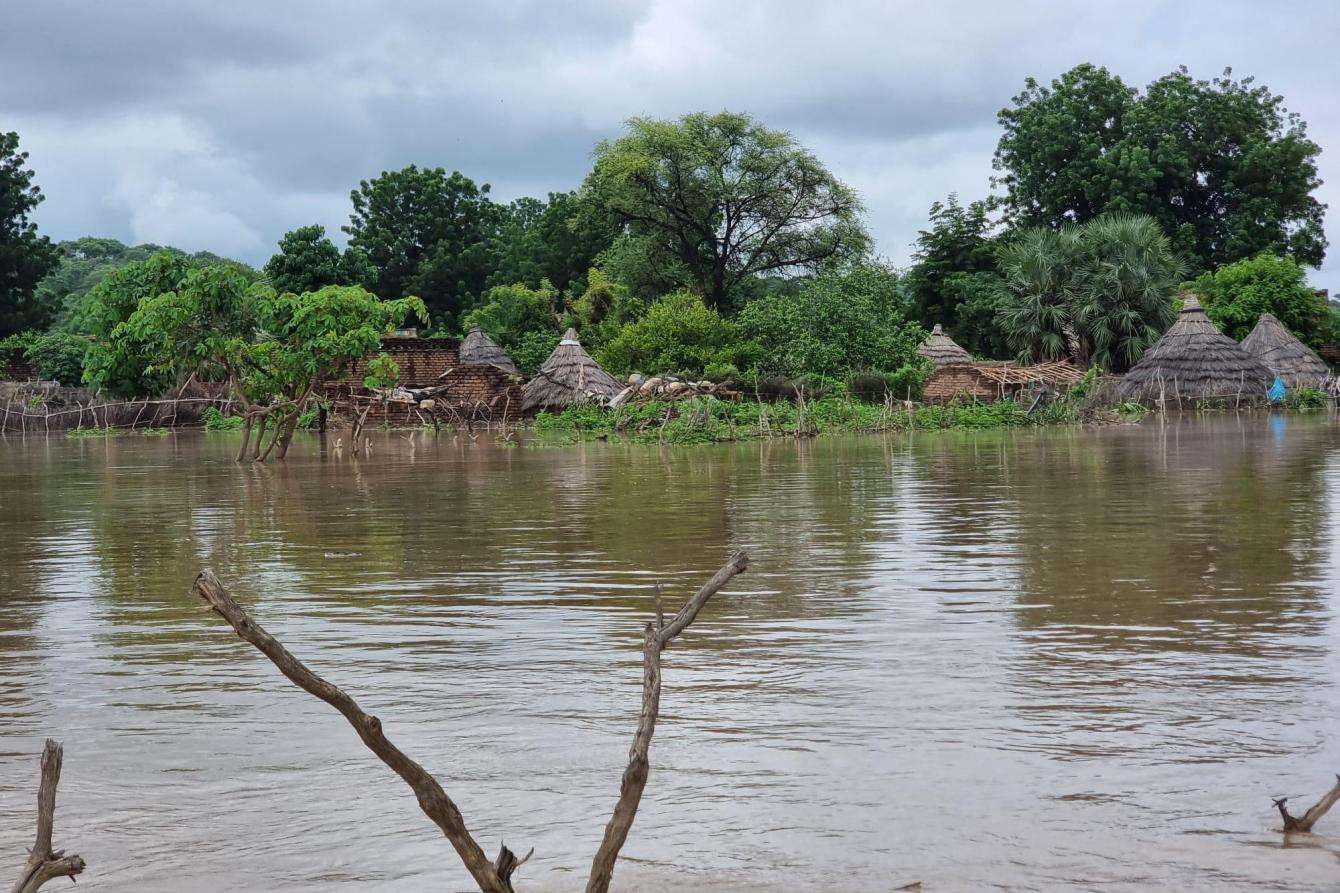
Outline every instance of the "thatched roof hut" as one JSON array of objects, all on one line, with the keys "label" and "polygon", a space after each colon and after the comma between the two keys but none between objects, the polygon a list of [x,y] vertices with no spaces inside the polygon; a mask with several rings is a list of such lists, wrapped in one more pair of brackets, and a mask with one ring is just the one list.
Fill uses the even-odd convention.
[{"label": "thatched roof hut", "polygon": [[1117,389],[1118,399],[1149,402],[1163,400],[1178,403],[1206,399],[1262,399],[1274,379],[1266,365],[1245,351],[1237,342],[1222,333],[1208,317],[1195,296],[1188,293],[1183,295],[1184,306],[1178,319],[1126,374]]},{"label": "thatched roof hut", "polygon": [[478,365],[491,365],[511,374],[520,375],[520,371],[507,353],[478,326],[473,326],[461,344],[459,350],[460,363]]},{"label": "thatched roof hut", "polygon": [[1326,363],[1312,350],[1297,338],[1271,313],[1263,313],[1252,331],[1242,342],[1243,349],[1259,360],[1290,389],[1306,386],[1324,388],[1331,382],[1332,374]]},{"label": "thatched roof hut", "polygon": [[940,324],[936,324],[927,339],[918,346],[917,353],[921,356],[930,360],[936,368],[947,364],[968,363],[973,362],[970,354],[948,336],[944,334]]},{"label": "thatched roof hut", "polygon": [[581,346],[575,329],[569,328],[558,345],[533,378],[523,388],[523,408],[563,407],[582,403],[607,401],[622,389],[618,382],[594,361]]}]

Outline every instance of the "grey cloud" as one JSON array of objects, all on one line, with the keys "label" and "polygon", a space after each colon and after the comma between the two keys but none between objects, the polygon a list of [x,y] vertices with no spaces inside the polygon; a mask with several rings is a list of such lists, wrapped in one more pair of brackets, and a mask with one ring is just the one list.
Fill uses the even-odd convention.
[{"label": "grey cloud", "polygon": [[[335,231],[347,219],[348,192],[359,180],[412,162],[461,170],[506,198],[575,187],[588,168],[591,147],[634,115],[674,116],[692,110],[740,109],[794,133],[864,196],[882,253],[902,262],[930,203],[953,191],[976,198],[987,191],[996,114],[1029,75],[1049,79],[1077,62],[1094,60],[1138,86],[1184,62],[1205,77],[1232,63],[1239,74],[1256,73],[1306,117],[1323,147],[1340,137],[1332,93],[1340,68],[1333,51],[1340,29],[1330,1],[1295,3],[1287,15],[1266,16],[1254,2],[1140,0],[1107,7],[1085,2],[840,3],[683,0],[676,2],[444,2],[421,0],[182,3],[177,0],[126,0],[116,3],[46,0],[27,4],[0,32],[0,127],[19,130],[48,196],[38,221],[58,239],[97,233],[230,251],[261,262],[284,230],[315,220]],[[1323,178],[1336,181],[1331,156],[1323,155]]]}]

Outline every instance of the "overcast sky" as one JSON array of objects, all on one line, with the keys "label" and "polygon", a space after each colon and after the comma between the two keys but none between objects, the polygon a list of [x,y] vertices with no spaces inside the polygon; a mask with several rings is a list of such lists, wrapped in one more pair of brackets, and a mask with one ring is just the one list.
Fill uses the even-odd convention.
[{"label": "overcast sky", "polygon": [[260,264],[286,229],[319,221],[337,236],[349,213],[348,193],[361,179],[412,163],[460,170],[504,199],[577,187],[589,166],[591,146],[633,115],[672,117],[693,110],[742,110],[794,134],[863,197],[880,253],[903,264],[931,203],[955,190],[966,200],[987,194],[997,130],[995,115],[1030,75],[1048,80],[1081,61],[1098,62],[1140,87],[1181,63],[1205,79],[1230,66],[1282,93],[1322,147],[1320,199],[1334,207],[1326,228],[1334,249],[1316,284],[1340,288],[1340,104],[1340,5],[1334,0],[1265,4],[1227,0],[1130,0],[1120,3],[965,0],[961,2],[678,2],[367,0],[358,1],[8,0],[0,33],[0,130],[18,130],[47,199],[36,214],[42,229],[56,240],[91,234],[213,251]]}]

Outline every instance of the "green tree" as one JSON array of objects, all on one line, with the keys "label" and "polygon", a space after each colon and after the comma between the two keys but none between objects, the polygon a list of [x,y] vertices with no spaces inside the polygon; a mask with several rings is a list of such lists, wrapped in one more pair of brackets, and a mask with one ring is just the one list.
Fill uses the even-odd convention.
[{"label": "green tree", "polygon": [[58,251],[47,237],[40,235],[29,215],[43,199],[40,188],[33,182],[34,172],[26,167],[28,153],[19,151],[19,136],[13,132],[0,132],[0,338],[25,329],[43,329],[50,323],[56,308],[34,298],[37,284],[58,263]]},{"label": "green tree", "polygon": [[744,352],[736,325],[705,305],[701,297],[689,291],[679,291],[666,296],[653,304],[641,318],[624,326],[597,354],[598,361],[615,376],[637,371],[652,374],[676,374],[700,377],[708,367],[738,365]]},{"label": "green tree", "polygon": [[1254,328],[1262,313],[1270,312],[1300,339],[1314,347],[1319,347],[1331,337],[1333,312],[1324,299],[1308,285],[1303,267],[1291,258],[1268,254],[1261,254],[1200,275],[1190,286],[1202,299],[1207,314],[1230,337],[1241,341]]},{"label": "green tree", "polygon": [[82,383],[85,359],[89,346],[89,340],[85,337],[58,330],[54,330],[37,335],[24,351],[25,358],[33,364],[42,379],[56,381],[63,386],[74,387]]},{"label": "green tree", "polygon": [[957,338],[959,304],[966,296],[959,288],[947,288],[949,277],[996,271],[995,246],[986,202],[976,201],[964,206],[952,193],[945,203],[935,202],[930,209],[930,228],[919,232],[912,265],[904,279],[904,285],[913,302],[916,318],[924,326],[945,325]]},{"label": "green tree", "polygon": [[349,247],[365,255],[376,271],[375,292],[385,299],[398,299],[412,293],[422,297],[438,327],[454,328],[461,313],[475,306],[495,265],[496,240],[502,212],[489,198],[489,184],[478,185],[458,171],[448,175],[443,168],[421,169],[412,164],[402,170],[386,172],[371,181],[363,181],[351,194],[353,213],[344,231],[350,235]]},{"label": "green tree", "polygon": [[861,255],[870,241],[858,218],[862,208],[854,192],[831,175],[818,160],[787,133],[766,128],[746,115],[693,113],[672,122],[633,118],[624,137],[596,145],[594,168],[583,187],[596,208],[627,228],[660,268],[681,268],[711,309],[732,310],[734,294],[744,280],[763,274],[815,269],[826,260]]},{"label": "green tree", "polygon": [[997,184],[1005,187],[1008,216],[1015,224],[1058,226],[1068,222],[1083,223],[1109,211],[1151,215],[1196,270],[1208,269],[1266,251],[1289,254],[1305,264],[1319,265],[1324,257],[1323,206],[1312,194],[1320,184],[1315,163],[1321,149],[1307,137],[1305,122],[1284,107],[1283,98],[1248,79],[1232,80],[1230,71],[1212,81],[1195,80],[1182,68],[1150,84],[1143,95],[1103,68],[1084,63],[1045,86],[1031,79],[998,118],[1004,130],[996,152]]},{"label": "green tree", "polygon": [[1096,365],[1117,372],[1127,371],[1175,319],[1173,296],[1186,268],[1155,221],[1146,216],[1103,215],[1082,226],[1067,226],[1058,231],[1044,228],[1026,229],[1000,251],[1000,268],[1010,294],[1000,307],[997,320],[1021,360],[1032,362],[1069,356],[1081,366]]},{"label": "green tree", "polygon": [[779,293],[749,302],[738,318],[742,335],[756,346],[755,371],[791,377],[809,374],[841,379],[863,372],[892,373],[916,361],[916,349],[926,333],[916,322],[907,319],[896,273],[880,264],[863,263],[844,268],[826,268],[794,297]]},{"label": "green tree", "polygon": [[539,287],[532,289],[523,284],[495,287],[489,290],[482,305],[466,314],[462,326],[467,329],[478,326],[506,351],[523,372],[530,373],[538,369],[560,341],[559,324],[561,294],[546,280],[542,280]]},{"label": "green tree", "polygon": [[999,313],[1008,302],[1009,296],[1004,279],[993,270],[968,273],[952,273],[945,277],[940,287],[947,303],[955,308],[955,321],[950,331],[955,341],[975,356],[988,358],[1005,359],[1014,356],[1008,341],[998,322]]},{"label": "green tree", "polygon": [[376,272],[364,254],[356,250],[340,251],[326,235],[323,227],[315,224],[301,227],[286,233],[279,241],[279,251],[271,257],[264,267],[265,274],[276,291],[298,293],[316,291],[327,285],[358,285],[369,289],[375,284]]},{"label": "green tree", "polygon": [[617,228],[608,217],[599,213],[577,193],[550,193],[546,202],[531,198],[518,199],[504,209],[497,243],[496,266],[487,279],[490,286],[522,283],[534,288],[546,279],[561,292],[582,291],[586,274],[600,254],[608,248],[618,234]]}]

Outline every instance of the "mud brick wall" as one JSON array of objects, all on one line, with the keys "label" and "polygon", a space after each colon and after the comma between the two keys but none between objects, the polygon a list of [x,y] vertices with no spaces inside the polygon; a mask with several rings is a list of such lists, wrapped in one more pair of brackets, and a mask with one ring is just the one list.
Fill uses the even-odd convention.
[{"label": "mud brick wall", "polygon": [[974,397],[983,401],[992,401],[999,398],[1000,390],[996,383],[987,379],[970,366],[945,366],[933,373],[925,383],[923,394],[926,403],[945,403],[957,396]]},{"label": "mud brick wall", "polygon": [[[447,338],[420,339],[416,338],[383,338],[380,352],[386,352],[400,367],[400,384],[413,388],[429,387],[439,383],[438,377],[459,364],[459,340]],[[343,370],[337,381],[361,389],[370,362],[378,354],[374,353],[360,359],[350,367]]]}]

